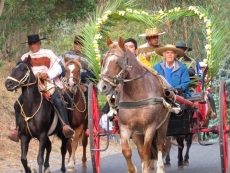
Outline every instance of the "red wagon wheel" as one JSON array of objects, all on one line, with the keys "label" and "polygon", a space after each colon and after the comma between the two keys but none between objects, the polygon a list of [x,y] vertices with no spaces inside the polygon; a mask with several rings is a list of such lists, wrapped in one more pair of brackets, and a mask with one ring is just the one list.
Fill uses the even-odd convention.
[{"label": "red wagon wheel", "polygon": [[88,119],[89,125],[88,123],[89,133],[90,145],[91,157],[93,169],[93,173],[100,173],[100,150],[99,152],[100,146],[100,136],[98,135],[99,133],[99,112],[97,96],[96,89],[93,83],[90,83],[88,89]]},{"label": "red wagon wheel", "polygon": [[225,85],[224,81],[220,81],[219,99],[219,136],[220,154],[221,159],[221,163],[222,173],[227,173],[228,171],[228,136],[229,128],[228,124],[227,113],[226,114],[227,109],[226,96]]}]

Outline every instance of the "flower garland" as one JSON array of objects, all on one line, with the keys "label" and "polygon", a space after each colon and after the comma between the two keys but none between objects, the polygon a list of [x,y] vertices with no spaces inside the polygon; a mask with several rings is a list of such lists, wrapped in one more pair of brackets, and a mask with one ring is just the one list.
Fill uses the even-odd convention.
[{"label": "flower garland", "polygon": [[[211,67],[213,62],[212,57],[212,50],[211,52],[212,46],[212,26],[210,18],[209,20],[206,14],[200,11],[197,7],[193,6],[189,6],[191,7],[188,7],[188,11],[192,11],[193,13],[199,17],[199,19],[204,21],[206,25],[206,35],[207,43],[205,47],[206,51],[207,57],[204,61],[206,63]],[[97,18],[96,25],[95,24],[96,33],[94,37],[93,45],[95,54],[96,56],[96,60],[99,62],[101,58],[98,41],[102,38],[102,36],[99,32],[100,29],[103,24],[108,20],[110,15],[114,13],[110,10],[106,10],[101,18]],[[177,13],[182,11],[183,10],[179,7],[176,7],[173,9],[168,10],[168,12],[164,12],[163,10],[160,10],[156,16],[156,20],[160,20],[164,18],[173,13]],[[121,10],[117,12],[113,12],[121,16],[124,16],[129,13],[132,14],[132,13],[135,14],[148,16],[149,15],[147,12],[143,11],[139,11],[135,9],[127,8],[125,11]]]}]

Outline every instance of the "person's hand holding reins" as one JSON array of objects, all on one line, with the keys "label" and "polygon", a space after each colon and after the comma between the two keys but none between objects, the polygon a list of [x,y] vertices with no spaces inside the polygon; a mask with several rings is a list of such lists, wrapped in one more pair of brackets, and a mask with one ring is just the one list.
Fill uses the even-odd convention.
[{"label": "person's hand holding reins", "polygon": [[49,77],[47,73],[40,73],[40,79],[45,80]]}]

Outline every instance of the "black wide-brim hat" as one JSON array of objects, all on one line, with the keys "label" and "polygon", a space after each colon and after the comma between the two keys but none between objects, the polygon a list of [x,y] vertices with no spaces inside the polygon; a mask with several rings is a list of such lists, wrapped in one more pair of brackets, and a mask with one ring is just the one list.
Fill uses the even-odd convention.
[{"label": "black wide-brim hat", "polygon": [[188,47],[187,47],[186,43],[180,42],[176,42],[175,46],[178,48],[183,48],[187,50],[188,51],[192,51],[192,48]]},{"label": "black wide-brim hat", "polygon": [[38,41],[46,39],[47,38],[41,38],[41,40],[38,34],[33,34],[35,35],[29,35],[27,36],[28,40],[28,41],[21,44],[29,43],[38,42]]}]

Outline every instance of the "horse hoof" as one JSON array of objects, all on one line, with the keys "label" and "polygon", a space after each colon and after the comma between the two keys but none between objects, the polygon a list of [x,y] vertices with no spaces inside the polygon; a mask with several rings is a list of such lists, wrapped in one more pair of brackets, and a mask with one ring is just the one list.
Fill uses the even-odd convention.
[{"label": "horse hoof", "polygon": [[77,169],[74,167],[68,167],[67,170],[67,172],[77,172]]},{"label": "horse hoof", "polygon": [[183,170],[184,169],[183,165],[178,165],[178,170]]},{"label": "horse hoof", "polygon": [[136,166],[135,165],[135,169],[134,172],[129,172],[128,170],[128,173],[139,173]]},{"label": "horse hoof", "polygon": [[171,167],[171,164],[169,163],[164,163],[164,167]]},{"label": "horse hoof", "polygon": [[184,166],[189,166],[189,161],[184,161]]},{"label": "horse hoof", "polygon": [[44,171],[44,173],[51,173],[50,169],[48,168],[47,167]]}]

